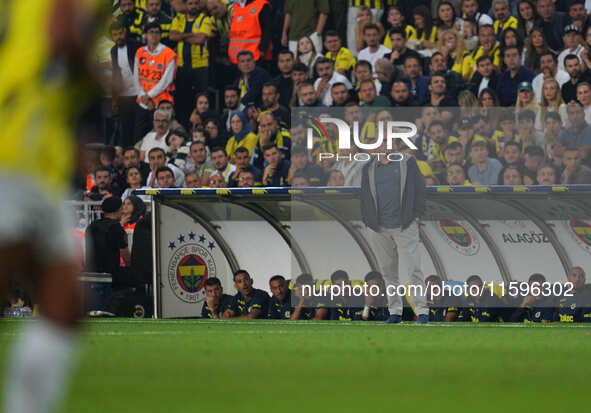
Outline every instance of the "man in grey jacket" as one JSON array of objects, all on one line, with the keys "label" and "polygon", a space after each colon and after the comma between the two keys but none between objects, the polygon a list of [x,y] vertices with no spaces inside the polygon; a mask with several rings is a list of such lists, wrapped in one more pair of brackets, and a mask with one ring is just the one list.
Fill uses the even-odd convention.
[{"label": "man in grey jacket", "polygon": [[368,228],[368,236],[382,273],[388,286],[389,295],[388,299],[390,316],[386,323],[400,323],[402,319],[402,297],[391,293],[400,285],[400,276],[411,285],[417,286],[416,294],[411,290],[415,313],[418,315],[417,323],[428,323],[428,310],[425,297],[418,288],[424,289],[424,276],[420,267],[419,233],[418,222],[420,215],[424,212],[425,198],[424,192],[425,182],[414,157],[405,153],[394,153],[394,150],[387,150],[386,138],[380,148],[376,149],[372,160],[363,167],[361,179],[361,209],[363,221]]}]

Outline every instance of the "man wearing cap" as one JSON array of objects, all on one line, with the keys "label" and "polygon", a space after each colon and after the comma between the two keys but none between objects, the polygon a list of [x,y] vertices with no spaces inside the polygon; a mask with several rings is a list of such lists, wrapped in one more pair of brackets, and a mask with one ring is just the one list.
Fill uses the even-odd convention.
[{"label": "man wearing cap", "polygon": [[540,56],[540,68],[541,72],[533,79],[532,84],[536,99],[536,103],[540,104],[542,97],[542,89],[544,81],[551,78],[555,79],[559,84],[560,87],[570,80],[570,76],[564,70],[560,70],[557,65],[557,57],[552,51],[545,51]]},{"label": "man wearing cap", "polygon": [[515,46],[507,46],[504,51],[503,56],[504,62],[508,69],[503,73],[499,79],[496,90],[501,104],[503,106],[510,106],[515,105],[517,96],[517,86],[524,82],[531,82],[534,76],[533,72],[532,72],[521,64],[521,51]]},{"label": "man wearing cap", "polygon": [[103,213],[103,217],[93,222],[87,227],[85,236],[86,248],[86,271],[104,273],[110,273],[113,277],[113,283],[114,287],[120,280],[116,279],[120,276],[120,255],[126,263],[130,263],[130,253],[128,247],[127,236],[120,223],[122,208],[122,202],[120,198],[116,197],[111,197],[104,200],[101,205],[101,209]]},{"label": "man wearing cap", "polygon": [[563,38],[564,48],[558,56],[558,68],[561,70],[565,70],[565,60],[566,56],[572,54],[576,55],[582,64],[581,53],[584,49],[584,47],[579,41],[579,32],[577,28],[578,27],[573,24],[565,26]]}]

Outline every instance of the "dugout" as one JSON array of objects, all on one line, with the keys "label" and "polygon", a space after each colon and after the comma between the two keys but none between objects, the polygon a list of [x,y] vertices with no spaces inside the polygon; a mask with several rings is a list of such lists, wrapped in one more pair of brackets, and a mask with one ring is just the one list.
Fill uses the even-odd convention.
[{"label": "dugout", "polygon": [[[293,279],[302,272],[309,272],[317,279],[327,279],[335,269],[346,269],[352,279],[362,279],[367,272],[379,268],[361,221],[358,188],[351,187],[320,188],[187,189],[142,190],[137,193],[153,195],[152,206],[155,316],[161,318],[199,316],[204,295],[203,284],[207,277],[219,277],[226,293],[234,294],[232,272],[239,268],[247,269],[253,277],[255,287],[268,290],[268,279],[277,273]],[[525,281],[533,272],[540,272],[551,282],[564,282],[569,268],[574,265],[585,266],[591,259],[591,185],[567,186],[494,186],[428,187],[426,211],[420,227],[422,268],[425,275],[438,274],[445,280],[464,281],[469,275],[478,274],[487,282]]]}]

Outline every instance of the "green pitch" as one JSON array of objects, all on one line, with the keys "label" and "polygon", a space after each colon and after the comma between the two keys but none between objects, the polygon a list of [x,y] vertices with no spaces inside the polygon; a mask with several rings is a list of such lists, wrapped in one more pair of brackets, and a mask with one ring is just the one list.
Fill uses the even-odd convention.
[{"label": "green pitch", "polygon": [[[591,405],[589,393],[591,364],[591,325],[548,325],[527,326],[506,324],[386,325],[373,323],[167,320],[99,320],[84,322],[83,349],[66,407],[66,412],[122,412],[129,413],[164,412],[168,413],[187,412],[363,412],[541,412],[588,411]],[[4,365],[5,353],[18,328],[17,322],[0,322],[0,365]]]}]

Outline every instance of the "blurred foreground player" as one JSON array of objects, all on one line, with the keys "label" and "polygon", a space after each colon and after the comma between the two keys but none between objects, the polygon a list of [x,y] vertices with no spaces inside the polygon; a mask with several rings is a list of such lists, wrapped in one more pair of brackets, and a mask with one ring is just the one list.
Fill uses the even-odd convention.
[{"label": "blurred foreground player", "polygon": [[75,166],[72,124],[90,100],[93,88],[87,87],[89,76],[85,75],[85,51],[91,51],[96,9],[91,4],[94,0],[31,0],[5,1],[0,2],[0,57],[3,62],[20,62],[18,69],[8,64],[0,66],[0,122],[2,129],[0,136],[0,252],[0,300],[6,296],[9,285],[16,283],[26,287],[41,310],[38,322],[28,324],[17,339],[8,364],[3,411],[14,413],[43,413],[57,410],[66,386],[76,347],[75,324],[80,307],[80,295],[76,275],[75,251],[62,212],[62,201]]}]

